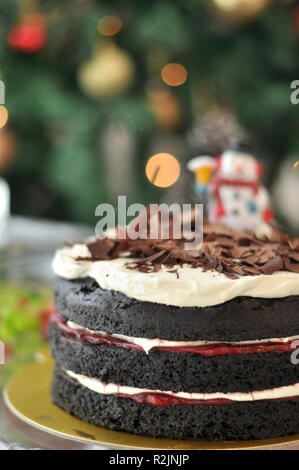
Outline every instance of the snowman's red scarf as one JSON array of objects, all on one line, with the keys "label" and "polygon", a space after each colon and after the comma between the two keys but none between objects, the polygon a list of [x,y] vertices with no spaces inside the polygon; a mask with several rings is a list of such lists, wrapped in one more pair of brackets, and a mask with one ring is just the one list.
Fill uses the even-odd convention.
[{"label": "snowman's red scarf", "polygon": [[248,187],[252,189],[255,195],[256,195],[259,189],[259,182],[253,181],[234,180],[224,179],[217,176],[213,181],[212,186],[212,190],[215,194],[217,199],[217,204],[215,216],[219,218],[227,214],[223,206],[220,194],[220,187],[224,185],[242,187]]}]

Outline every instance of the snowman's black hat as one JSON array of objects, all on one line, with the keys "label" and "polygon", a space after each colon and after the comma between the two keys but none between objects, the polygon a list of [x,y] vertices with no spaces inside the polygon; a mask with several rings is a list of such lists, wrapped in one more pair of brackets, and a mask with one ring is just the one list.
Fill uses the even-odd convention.
[{"label": "snowman's black hat", "polygon": [[228,150],[230,150],[243,153],[249,153],[251,146],[251,141],[249,137],[242,137],[244,138],[235,139],[231,139],[230,146]]}]

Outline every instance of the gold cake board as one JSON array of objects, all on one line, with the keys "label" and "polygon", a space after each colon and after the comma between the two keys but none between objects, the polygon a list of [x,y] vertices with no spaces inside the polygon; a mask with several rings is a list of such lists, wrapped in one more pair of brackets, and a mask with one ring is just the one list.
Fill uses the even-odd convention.
[{"label": "gold cake board", "polygon": [[47,349],[38,354],[36,362],[25,367],[17,373],[8,381],[4,394],[4,401],[12,413],[25,422],[43,431],[65,438],[89,444],[100,445],[108,448],[125,449],[136,449],[181,450],[216,450],[267,449],[289,445],[299,443],[299,435],[266,440],[213,442],[203,441],[188,441],[152,438],[121,432],[112,431],[86,423],[65,412],[51,402],[50,394],[53,364],[48,347]]}]

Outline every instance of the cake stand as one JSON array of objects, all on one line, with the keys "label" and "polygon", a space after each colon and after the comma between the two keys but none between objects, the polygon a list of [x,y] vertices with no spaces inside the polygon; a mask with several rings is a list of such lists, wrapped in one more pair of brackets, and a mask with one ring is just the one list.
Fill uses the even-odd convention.
[{"label": "cake stand", "polygon": [[[25,367],[13,376],[8,382],[4,392],[4,402],[12,414],[19,420],[29,426],[33,433],[38,430],[48,437],[48,442],[52,443],[44,448],[77,448],[81,445],[86,448],[109,449],[140,449],[148,450],[152,449],[167,450],[216,450],[269,449],[299,449],[299,435],[273,439],[246,441],[207,442],[203,441],[188,441],[164,439],[157,439],[121,432],[112,431],[84,422],[62,410],[51,402],[50,393],[53,365],[48,347],[37,355],[36,362]],[[66,442],[71,444],[65,447]]]}]

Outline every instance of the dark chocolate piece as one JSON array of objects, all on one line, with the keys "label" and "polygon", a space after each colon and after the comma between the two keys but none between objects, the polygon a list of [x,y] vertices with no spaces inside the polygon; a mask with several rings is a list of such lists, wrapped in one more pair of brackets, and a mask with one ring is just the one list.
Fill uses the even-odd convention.
[{"label": "dark chocolate piece", "polygon": [[[142,237],[132,240],[128,237],[124,239],[99,239],[87,244],[92,257],[88,259],[94,261],[118,258],[124,252],[128,252],[131,258],[139,258],[133,267],[143,272],[155,272],[159,270],[162,264],[171,267],[188,263],[194,268],[201,267],[205,270],[213,269],[232,278],[237,278],[238,276],[263,274],[270,275],[277,271],[284,270],[299,273],[299,239],[293,238],[273,227],[272,239],[259,238],[252,233],[233,230],[220,223],[213,223],[204,219],[203,228],[203,243],[200,249],[185,250],[185,242],[190,241],[185,238],[181,219],[181,238],[172,237],[172,228],[173,218],[171,221],[168,239],[149,239],[149,232],[150,216],[148,220],[147,232]],[[161,237],[163,232],[160,219],[156,217],[153,222],[159,225],[159,233]],[[77,258],[81,260],[89,258]]]},{"label": "dark chocolate piece", "polygon": [[71,281],[57,278],[55,284],[56,308],[62,316],[84,327],[105,332],[109,334],[122,334],[128,336],[165,339],[179,341],[193,341],[204,340],[226,342],[279,338],[299,335],[298,319],[299,305],[299,296],[291,296],[286,298],[268,299],[241,297],[236,298],[222,304],[203,308],[193,307],[178,307],[136,300],[116,291],[103,290],[92,279],[82,279]]}]

